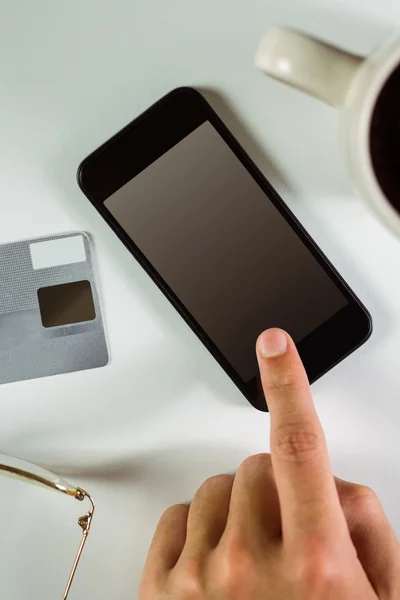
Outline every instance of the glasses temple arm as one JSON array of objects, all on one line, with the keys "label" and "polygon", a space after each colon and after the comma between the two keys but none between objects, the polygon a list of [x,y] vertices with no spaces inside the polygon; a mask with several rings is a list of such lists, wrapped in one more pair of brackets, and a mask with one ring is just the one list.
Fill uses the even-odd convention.
[{"label": "glasses temple arm", "polygon": [[95,507],[94,501],[88,493],[78,488],[76,491],[75,498],[81,502],[84,498],[88,498],[91,504],[91,508],[88,513],[78,519],[78,523],[82,530],[82,538],[78,550],[66,587],[63,597],[63,600],[67,600],[76,572],[90,529]]}]

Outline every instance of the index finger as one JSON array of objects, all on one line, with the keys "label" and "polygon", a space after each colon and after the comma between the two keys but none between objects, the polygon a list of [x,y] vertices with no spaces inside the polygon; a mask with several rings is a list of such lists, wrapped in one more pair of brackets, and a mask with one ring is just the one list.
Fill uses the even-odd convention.
[{"label": "index finger", "polygon": [[271,417],[271,455],[281,508],[283,537],[288,539],[305,532],[314,531],[324,535],[332,534],[337,538],[339,531],[348,532],[332,472],[324,434],[314,406],[307,376],[294,342],[288,334],[278,329],[272,329],[261,335],[257,343],[257,354],[262,382]]}]

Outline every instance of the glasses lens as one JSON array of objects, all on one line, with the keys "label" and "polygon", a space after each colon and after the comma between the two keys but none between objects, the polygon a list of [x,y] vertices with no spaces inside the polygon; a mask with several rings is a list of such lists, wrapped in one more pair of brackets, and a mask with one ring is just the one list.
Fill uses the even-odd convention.
[{"label": "glasses lens", "polygon": [[14,457],[0,454],[0,475],[18,478],[40,486],[58,490],[71,495],[74,495],[76,491],[76,487],[61,479],[54,474],[38,466]]}]

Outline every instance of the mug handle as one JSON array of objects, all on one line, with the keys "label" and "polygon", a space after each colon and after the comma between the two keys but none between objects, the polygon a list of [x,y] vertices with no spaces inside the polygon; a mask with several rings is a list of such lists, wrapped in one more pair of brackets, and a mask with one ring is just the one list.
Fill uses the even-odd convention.
[{"label": "mug handle", "polygon": [[293,29],[280,27],[276,27],[269,30],[261,41],[255,60],[257,68],[270,76],[307,93],[334,107],[342,107],[346,105],[346,100],[352,82],[358,69],[365,60],[364,58],[347,52]]}]

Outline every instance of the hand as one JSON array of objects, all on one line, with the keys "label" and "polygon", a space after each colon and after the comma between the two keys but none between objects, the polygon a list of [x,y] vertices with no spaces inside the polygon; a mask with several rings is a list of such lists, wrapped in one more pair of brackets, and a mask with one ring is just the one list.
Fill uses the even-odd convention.
[{"label": "hand", "polygon": [[264,391],[269,405],[271,420],[271,455],[260,455],[249,458],[240,467],[235,477],[228,475],[213,477],[202,484],[190,506],[180,505],[170,508],[162,517],[154,537],[140,586],[139,600],[400,600],[400,551],[399,544],[375,494],[370,489],[333,479],[323,432],[313,404],[307,378],[293,341],[281,330],[270,330],[261,336],[256,347]]}]

